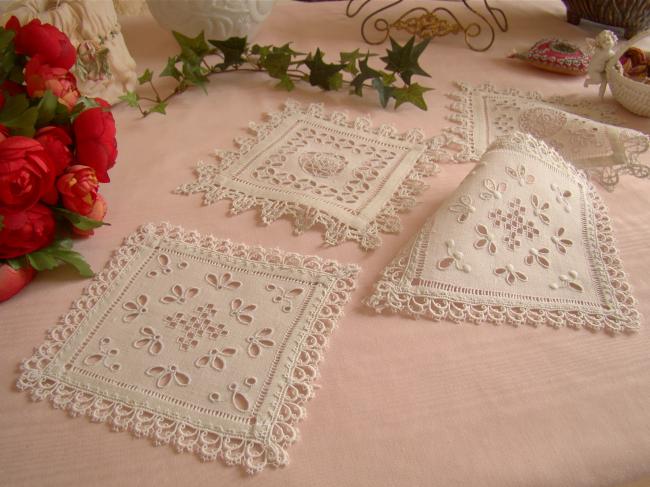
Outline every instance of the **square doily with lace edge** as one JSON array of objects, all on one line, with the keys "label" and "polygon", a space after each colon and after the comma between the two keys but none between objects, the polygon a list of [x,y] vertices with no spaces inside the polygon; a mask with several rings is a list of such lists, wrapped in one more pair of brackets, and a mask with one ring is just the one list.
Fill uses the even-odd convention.
[{"label": "square doily with lace edge", "polygon": [[205,460],[221,459],[231,465],[241,465],[251,474],[270,466],[282,466],[288,463],[287,447],[298,438],[296,423],[305,416],[305,402],[313,396],[323,351],[354,288],[358,267],[325,259],[235,243],[166,224],[149,224],[130,235],[46,339],[22,365],[17,387],[28,392],[33,400],[46,400],[73,415],[86,415],[93,421],[109,423],[114,430],[127,430],[139,437],[151,437],[156,444],[171,444],[179,451],[192,451]]},{"label": "square doily with lace edge", "polygon": [[381,243],[380,232],[395,233],[400,230],[399,214],[417,204],[415,197],[425,188],[423,178],[437,173],[438,138],[426,140],[422,131],[415,129],[399,134],[393,126],[385,125],[373,128],[368,117],[360,117],[350,121],[344,112],[327,113],[321,103],[304,106],[288,100],[282,111],[269,114],[265,123],[249,124],[254,135],[237,139],[238,151],[217,151],[215,164],[200,162],[196,168],[197,180],[181,185],[175,192],[183,195],[202,193],[205,206],[225,198],[231,200],[231,211],[235,214],[253,208],[259,208],[262,223],[269,224],[282,216],[289,216],[293,222],[295,233],[299,234],[316,225],[324,228],[324,239],[327,245],[336,245],[347,240],[357,241],[365,250],[377,248]]}]

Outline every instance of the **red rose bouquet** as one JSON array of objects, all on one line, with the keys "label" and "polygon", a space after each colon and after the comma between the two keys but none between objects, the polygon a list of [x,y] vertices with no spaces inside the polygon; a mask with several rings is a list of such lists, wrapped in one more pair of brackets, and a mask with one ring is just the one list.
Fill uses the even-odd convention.
[{"label": "red rose bouquet", "polygon": [[66,35],[53,26],[33,20],[22,27],[13,16],[4,28],[0,28],[0,301],[7,299],[24,287],[37,271],[52,269],[62,264],[71,264],[84,276],[92,276],[92,271],[81,255],[72,250],[71,235],[92,236],[93,229],[102,226],[107,204],[99,193],[99,184],[109,182],[108,170],[115,164],[117,151],[115,123],[105,100],[82,97],[77,89],[75,76],[69,71],[76,61],[76,51]]}]

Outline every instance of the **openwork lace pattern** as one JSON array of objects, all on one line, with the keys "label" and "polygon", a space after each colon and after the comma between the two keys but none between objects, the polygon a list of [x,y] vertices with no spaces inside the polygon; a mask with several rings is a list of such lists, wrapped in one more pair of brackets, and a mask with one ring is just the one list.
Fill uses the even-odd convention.
[{"label": "openwork lace pattern", "polygon": [[[633,331],[640,327],[640,317],[616,248],[611,224],[604,202],[579,170],[564,161],[556,151],[528,134],[516,133],[498,139],[491,146],[474,173],[469,175],[450,199],[386,268],[372,295],[365,302],[376,311],[399,312],[436,321],[467,322],[562,327],[581,327],[612,332]],[[503,196],[482,204],[475,196],[489,179],[496,181],[503,179]],[[511,167],[512,161],[522,161],[531,178],[527,179]],[[441,226],[446,228],[444,238],[439,237]],[[464,199],[465,204],[458,207],[458,199]],[[505,208],[498,215],[494,208]],[[491,213],[496,223],[489,221]]]},{"label": "openwork lace pattern", "polygon": [[445,146],[452,150],[450,158],[457,162],[478,161],[490,143],[498,137],[517,131],[529,133],[556,149],[564,158],[600,182],[606,189],[611,190],[619,181],[621,175],[628,174],[643,178],[650,177],[650,170],[645,164],[639,163],[638,157],[650,149],[650,136],[634,130],[617,126],[620,122],[612,108],[576,97],[543,97],[539,92],[523,92],[516,89],[500,90],[488,83],[473,87],[463,83],[455,83],[459,91],[447,94],[454,101],[448,106],[452,112],[447,118],[455,124],[444,130]]},{"label": "openwork lace pattern", "polygon": [[[287,447],[298,438],[297,422],[305,417],[305,402],[312,398],[323,352],[354,287],[358,267],[320,258],[241,244],[166,224],[147,224],[129,237],[52,331],[31,357],[22,362],[17,388],[28,392],[33,400],[49,400],[54,407],[67,410],[72,416],[87,415],[92,421],[108,423],[115,431],[129,430],[137,437],[150,437],[156,445],[170,444],[178,451],[194,452],[203,460],[221,459],[230,465],[240,465],[249,473],[257,473],[268,465],[279,467],[288,463]],[[260,284],[259,293],[244,292],[246,288]]]},{"label": "openwork lace pattern", "polygon": [[336,245],[347,240],[357,241],[366,250],[379,247],[381,232],[394,233],[400,230],[399,214],[415,205],[417,196],[425,187],[423,178],[434,175],[438,170],[437,162],[442,154],[439,138],[426,140],[422,131],[415,129],[399,134],[393,126],[385,125],[373,128],[369,117],[360,117],[350,121],[344,112],[327,113],[321,103],[304,106],[288,100],[282,111],[268,114],[266,122],[249,124],[254,135],[237,138],[238,151],[217,151],[215,163],[200,162],[196,168],[197,180],[181,185],[175,192],[181,194],[203,193],[203,204],[208,205],[222,199],[231,199],[231,212],[235,214],[258,207],[263,224],[268,224],[286,215],[293,220],[295,233],[299,234],[317,225],[324,228],[324,240],[329,245]]}]

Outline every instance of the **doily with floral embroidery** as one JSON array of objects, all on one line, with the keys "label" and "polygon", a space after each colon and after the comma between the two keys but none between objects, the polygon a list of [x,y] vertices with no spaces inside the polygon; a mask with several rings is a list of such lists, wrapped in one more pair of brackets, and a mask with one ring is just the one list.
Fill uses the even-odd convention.
[{"label": "doily with floral embroidery", "polygon": [[619,332],[639,329],[640,318],[618,255],[605,205],[585,176],[544,143],[527,134],[517,132],[494,141],[477,166],[386,269],[367,303],[377,311],[403,312],[412,316],[440,320],[498,323],[582,327]]},{"label": "doily with floral embroidery", "polygon": [[346,240],[356,240],[365,250],[380,246],[380,232],[398,232],[400,228],[399,214],[416,204],[415,196],[424,188],[423,178],[437,172],[438,149],[436,139],[426,140],[419,129],[400,134],[388,124],[373,129],[370,120],[363,116],[350,121],[344,112],[326,113],[322,104],[311,104],[307,108],[289,100],[281,112],[270,114],[266,123],[249,125],[256,135],[238,139],[239,151],[217,151],[217,162],[212,164],[200,162],[197,168],[197,180],[179,187],[176,192],[182,194],[203,193],[203,204],[211,204],[220,199],[230,199],[232,212],[236,214],[251,208],[259,208],[263,223],[268,224],[285,215],[292,217],[295,231],[299,234],[315,225],[324,227],[326,244],[336,245]]},{"label": "doily with floral embroidery", "polygon": [[355,285],[357,267],[315,257],[243,245],[165,224],[148,224],[127,238],[102,272],[98,274],[32,357],[22,362],[18,388],[29,392],[33,400],[48,399],[57,407],[110,424],[114,429],[131,431],[137,436],[149,436],[158,444],[171,444],[179,451],[193,451],[205,460],[223,459],[227,464],[240,464],[251,474],[268,466],[284,466],[288,461],[287,447],[297,439],[296,423],[305,416],[305,402],[314,395],[314,381],[329,337]]},{"label": "doily with floral embroidery", "polygon": [[544,98],[537,92],[524,93],[515,89],[499,90],[489,84],[472,87],[463,83],[457,83],[458,91],[447,95],[455,101],[448,107],[454,112],[448,118],[456,124],[445,130],[448,146],[459,151],[453,157],[457,162],[478,161],[486,149],[497,137],[517,131],[529,133],[556,149],[561,156],[596,179],[608,190],[612,190],[622,175],[629,174],[642,178],[650,177],[650,168],[638,160],[639,155],[648,151],[650,147],[650,136],[634,130],[613,125],[616,120],[610,109],[587,100],[567,97]]}]

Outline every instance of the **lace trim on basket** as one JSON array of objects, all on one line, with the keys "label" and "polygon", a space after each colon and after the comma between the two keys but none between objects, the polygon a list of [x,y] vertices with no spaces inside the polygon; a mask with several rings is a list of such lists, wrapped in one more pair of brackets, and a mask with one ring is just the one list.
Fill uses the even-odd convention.
[{"label": "lace trim on basket", "polygon": [[[500,90],[488,82],[474,88],[462,82],[455,82],[458,92],[448,93],[448,97],[455,101],[447,106],[453,113],[446,117],[456,125],[445,128],[443,132],[446,139],[445,147],[454,151],[453,155],[448,155],[454,162],[463,162],[478,161],[483,154],[475,147],[474,136],[475,131],[473,113],[475,109],[472,98],[472,93],[476,91],[498,95],[506,95],[532,101],[546,103],[573,114],[611,125],[621,125],[621,119],[615,115],[615,109],[602,104],[596,104],[587,99],[581,99],[574,96],[556,96],[544,98],[538,91],[523,92],[513,88]],[[628,135],[622,137],[621,145],[625,150],[626,163],[633,164],[638,160],[638,156],[650,149],[650,136],[645,135],[632,137]]]},{"label": "lace trim on basket", "polygon": [[[438,162],[446,155],[439,137],[426,140],[421,129],[412,129],[400,135],[393,126],[384,124],[373,129],[370,117],[360,117],[349,121],[347,113],[337,111],[327,114],[323,104],[310,104],[304,108],[298,103],[288,99],[282,111],[266,114],[268,121],[258,124],[251,122],[248,126],[255,135],[235,138],[238,151],[215,150],[216,165],[200,161],[196,168],[197,181],[180,185],[173,193],[187,195],[204,192],[203,205],[209,205],[221,199],[231,199],[231,213],[237,214],[255,207],[259,208],[262,221],[267,225],[284,216],[291,217],[296,235],[300,234],[316,225],[320,225],[325,228],[324,238],[328,245],[337,245],[346,240],[355,240],[366,250],[377,248],[381,243],[380,232],[395,233],[400,232],[401,226],[398,214],[416,206],[416,196],[426,189],[423,179],[439,172]],[[218,183],[215,179],[220,173],[241,159],[266,138],[289,117],[304,114],[336,124],[342,127],[377,135],[387,139],[404,141],[426,145],[427,149],[420,157],[410,172],[378,214],[366,227],[361,229],[345,224],[335,217],[311,206],[285,201],[253,196]]]},{"label": "lace trim on basket", "polygon": [[[318,367],[329,336],[340,318],[354,288],[358,266],[351,264],[342,264],[315,256],[309,256],[235,243],[163,223],[144,225],[135,233],[128,237],[101,272],[97,274],[58,325],[48,332],[45,343],[38,347],[32,357],[22,361],[20,368],[22,372],[17,382],[17,389],[30,392],[31,399],[35,401],[49,399],[54,407],[67,410],[71,416],[86,415],[94,422],[108,423],[114,431],[129,431],[137,437],[151,437],[156,445],[170,444],[179,452],[195,452],[204,462],[220,458],[228,465],[241,464],[249,474],[257,473],[269,465],[277,467],[286,465],[289,460],[286,448],[298,438],[296,423],[306,416],[304,403],[314,396],[314,382],[318,377]],[[99,392],[93,393],[46,375],[44,371],[96,303],[107,292],[113,281],[130,262],[147,236],[155,236],[240,258],[283,265],[290,268],[307,268],[327,273],[337,278],[304,342],[307,346],[306,353],[299,354],[287,373],[291,380],[281,399],[278,416],[267,437],[253,440],[239,437],[228,432],[204,429],[183,420],[168,416],[145,407],[106,398]]]},{"label": "lace trim on basket", "polygon": [[526,305],[474,304],[465,301],[404,291],[402,281],[413,259],[412,253],[418,248],[419,235],[386,267],[380,280],[375,285],[373,293],[364,303],[376,311],[401,312],[416,318],[423,317],[436,321],[447,320],[455,322],[467,321],[478,324],[485,322],[500,324],[505,323],[516,326],[527,324],[534,326],[545,324],[557,328],[565,326],[576,328],[583,327],[595,330],[606,330],[610,332],[635,331],[640,328],[641,315],[635,307],[636,301],[632,294],[626,275],[623,270],[606,205],[594,188],[580,171],[567,162],[552,148],[528,134],[517,133],[496,140],[488,150],[509,150],[526,153],[550,162],[564,171],[569,171],[585,185],[589,204],[593,206],[597,243],[596,248],[600,253],[598,259],[603,264],[593,271],[606,280],[615,291],[615,298],[623,318],[612,313],[589,313],[576,310],[567,311],[530,307]]}]

